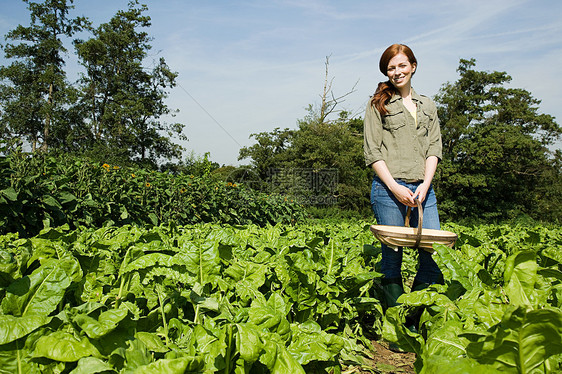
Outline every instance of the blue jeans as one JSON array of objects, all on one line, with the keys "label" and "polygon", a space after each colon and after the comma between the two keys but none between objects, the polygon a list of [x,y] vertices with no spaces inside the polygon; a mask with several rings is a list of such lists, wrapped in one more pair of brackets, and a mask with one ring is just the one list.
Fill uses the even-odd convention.
[{"label": "blue jeans", "polygon": [[[381,225],[404,226],[407,209],[407,207],[398,201],[385,184],[375,175],[372,183],[371,196],[370,201],[377,223]],[[427,283],[432,284],[442,281],[442,274],[438,266],[432,257],[432,254],[422,249],[418,249],[418,258],[419,264],[417,273],[414,281],[418,283]],[[396,278],[401,278],[401,269],[403,252],[403,248],[399,247],[397,251],[382,243],[382,250],[381,271],[387,279]],[[422,202],[423,216],[423,223],[421,227],[431,229],[440,229],[440,224],[437,206],[437,202],[433,187],[430,187],[425,200]],[[418,209],[414,208],[410,215],[410,227],[417,227],[418,223]],[[421,182],[409,183],[401,180],[397,180],[398,183],[409,188],[413,193]]]}]

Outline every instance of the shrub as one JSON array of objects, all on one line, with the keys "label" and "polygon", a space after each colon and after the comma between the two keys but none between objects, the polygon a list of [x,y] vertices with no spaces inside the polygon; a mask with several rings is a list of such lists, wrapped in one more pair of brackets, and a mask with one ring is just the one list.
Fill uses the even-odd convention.
[{"label": "shrub", "polygon": [[298,204],[280,196],[257,193],[241,185],[225,182],[209,176],[198,176],[160,172],[140,168],[126,167],[97,162],[73,156],[33,155],[22,153],[15,153],[0,159],[0,172],[4,177],[0,186],[0,233],[17,232],[22,236],[36,235],[43,228],[68,224],[72,227],[99,227],[104,225],[143,224],[156,225],[170,221],[180,224],[190,224],[202,222],[221,222],[233,224],[243,224],[252,223],[260,225],[280,223],[293,223],[304,217],[304,211]]}]

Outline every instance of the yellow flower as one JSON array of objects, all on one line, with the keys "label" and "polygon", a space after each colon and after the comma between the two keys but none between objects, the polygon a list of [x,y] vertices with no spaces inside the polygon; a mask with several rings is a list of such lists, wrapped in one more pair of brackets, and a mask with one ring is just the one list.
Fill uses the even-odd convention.
[{"label": "yellow flower", "polygon": [[101,166],[107,170],[109,170],[110,167],[111,166],[106,163],[105,163]]},{"label": "yellow flower", "polygon": [[151,185],[151,184],[147,182],[146,185],[146,187],[150,187]]},{"label": "yellow flower", "polygon": [[134,173],[130,175],[133,177],[134,179],[136,176]]},{"label": "yellow flower", "polygon": [[117,170],[117,169],[121,168],[118,166],[114,166],[113,169]]},{"label": "yellow flower", "polygon": [[180,191],[181,195],[182,194],[186,192],[186,189],[185,188],[181,188]]}]

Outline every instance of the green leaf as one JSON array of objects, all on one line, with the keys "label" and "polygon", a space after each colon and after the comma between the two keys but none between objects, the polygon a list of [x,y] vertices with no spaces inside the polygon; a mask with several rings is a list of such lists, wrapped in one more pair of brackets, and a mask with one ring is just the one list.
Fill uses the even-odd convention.
[{"label": "green leaf", "polygon": [[434,250],[439,256],[441,260],[445,265],[448,271],[444,271],[444,275],[450,272],[451,279],[459,282],[466,290],[470,290],[473,288],[478,288],[482,286],[482,282],[477,272],[484,270],[482,266],[464,257],[461,252],[444,245],[438,244],[434,244]]},{"label": "green leaf", "polygon": [[13,202],[17,201],[18,199],[18,194],[14,188],[13,187],[9,187],[5,189],[0,191],[1,195],[7,199]]},{"label": "green leaf", "polygon": [[466,354],[466,346],[470,342],[465,338],[459,337],[459,334],[465,330],[463,324],[460,320],[451,319],[443,323],[438,327],[429,331],[427,339],[423,348],[423,356],[424,363],[429,358],[433,356],[438,355],[451,359],[455,359]]},{"label": "green leaf", "polygon": [[246,323],[237,324],[237,336],[236,340],[240,357],[244,359],[247,363],[252,363],[258,360],[263,350],[263,344],[260,338],[260,331],[255,325]]},{"label": "green leaf", "polygon": [[144,270],[154,266],[171,267],[176,263],[174,257],[163,253],[150,253],[139,257],[133,260],[129,263],[122,269],[121,274],[124,274],[135,271]]},{"label": "green leaf", "polygon": [[64,260],[52,260],[46,262],[30,275],[17,280],[8,287],[6,295],[1,304],[3,310],[5,314],[12,314],[16,316],[22,316],[34,314],[44,316],[48,315],[56,309],[57,305],[61,302],[66,290],[70,285],[71,281],[67,273],[68,262]]},{"label": "green leaf", "polygon": [[242,300],[249,301],[261,295],[259,289],[265,282],[266,275],[269,270],[268,266],[247,261],[239,260],[226,269],[224,274],[233,280],[231,283],[234,288],[236,293]]},{"label": "green leaf", "polygon": [[53,197],[50,195],[45,195],[41,197],[41,201],[44,202],[42,203],[51,209],[54,210],[58,210],[62,209],[62,207],[58,201]]},{"label": "green leaf", "polygon": [[225,275],[231,278],[237,283],[242,281],[246,283],[251,287],[257,289],[263,285],[265,281],[265,276],[269,269],[267,265],[261,264],[257,264],[249,261],[239,260],[234,262],[225,270],[224,275]]},{"label": "green leaf", "polygon": [[0,315],[0,346],[16,340],[25,336],[42,326],[48,324],[52,318],[45,315],[29,314],[25,316],[17,317],[10,315]]},{"label": "green leaf", "polygon": [[522,251],[509,256],[506,261],[504,274],[505,290],[510,300],[511,304],[518,305],[537,306],[538,298],[535,288],[535,284],[537,280],[537,275],[538,265],[536,261],[536,256],[535,252],[529,251]]},{"label": "green leaf", "polygon": [[461,374],[474,373],[497,374],[505,373],[504,371],[500,371],[489,365],[481,364],[472,359],[460,356],[453,358],[447,355],[434,354],[429,356],[423,360],[423,366],[419,374]]},{"label": "green leaf", "polygon": [[214,284],[221,275],[221,268],[220,255],[218,249],[218,244],[213,242],[208,242],[195,245],[186,238],[180,238],[182,239],[179,244],[182,252],[177,261],[182,264],[194,279],[194,281],[202,285],[209,283]]},{"label": "green leaf", "polygon": [[127,316],[128,310],[124,308],[112,309],[102,312],[99,316],[97,320],[85,314],[80,314],[75,317],[74,321],[90,338],[97,339],[107,334],[112,331],[118,326],[119,322]]},{"label": "green leaf", "polygon": [[387,309],[384,317],[383,326],[383,338],[390,342],[396,343],[404,350],[418,354],[422,354],[422,348],[425,342],[421,335],[410,331],[404,324],[405,322],[404,309],[399,306]]},{"label": "green leaf", "polygon": [[421,291],[402,294],[400,297],[400,302],[407,305],[416,306],[427,306],[436,305],[449,310],[453,311],[458,309],[454,303],[448,297],[443,294],[438,292],[432,288],[430,289],[425,289]]},{"label": "green leaf", "polygon": [[[485,327],[488,328],[500,322],[508,306],[501,296],[502,290],[500,289],[485,289],[480,291],[474,290],[474,299],[469,296],[467,302],[471,304],[470,306],[477,317],[478,322],[484,324]],[[459,304],[459,307],[462,311],[462,308]],[[466,316],[469,313],[465,313]]]},{"label": "green leaf", "polygon": [[[113,350],[112,355],[118,355],[123,357],[125,361],[126,372],[132,372],[137,369],[145,366],[150,364],[154,359],[153,354],[149,352],[143,342],[139,338],[134,340],[130,340],[127,342],[128,348],[125,350],[121,347],[117,349]],[[107,335],[112,336],[113,334]]]},{"label": "green leaf", "polygon": [[192,374],[199,373],[203,374],[205,366],[203,357],[179,357],[181,358],[169,359],[160,359],[147,365],[139,367],[131,373],[136,374],[152,374],[156,373],[161,374]]},{"label": "green leaf", "polygon": [[274,292],[266,302],[261,298],[256,298],[252,303],[249,312],[249,322],[254,324],[260,328],[279,334],[284,341],[289,341],[291,334],[290,324],[286,318],[286,305],[282,297]]},{"label": "green leaf", "polygon": [[272,340],[266,340],[264,347],[266,352],[260,356],[260,362],[266,365],[272,374],[285,374],[289,373],[294,374],[305,374],[303,367],[298,362],[288,351],[285,347],[276,341]]},{"label": "green leaf", "polygon": [[16,278],[17,278],[21,270],[19,265],[16,260],[15,256],[8,252],[0,249],[0,287],[6,288]]},{"label": "green leaf", "polygon": [[292,335],[291,342],[288,348],[289,353],[302,365],[305,365],[312,361],[329,361],[337,357],[344,346],[344,342],[342,338],[336,335],[327,333],[321,330],[321,326],[312,321],[308,321],[302,324],[292,326]]},{"label": "green leaf", "polygon": [[220,309],[220,305],[218,300],[214,297],[206,297],[198,295],[193,289],[189,296],[191,301],[201,309],[204,310],[213,311],[218,312]]},{"label": "green leaf", "polygon": [[99,358],[93,357],[84,357],[79,360],[77,365],[75,369],[70,372],[70,374],[90,374],[101,373],[110,371],[111,372],[115,371],[111,365],[104,361]]},{"label": "green leaf", "polygon": [[33,335],[41,334],[41,332],[34,332],[24,341],[23,339],[0,346],[0,374],[37,374],[41,373],[36,362],[34,362],[32,355],[34,350],[33,345],[36,339]]},{"label": "green leaf", "polygon": [[201,325],[195,325],[193,331],[193,337],[198,353],[201,353],[205,357],[206,367],[209,370],[215,372],[224,368],[225,366],[224,358],[227,347],[225,340],[226,340],[226,327],[214,332],[207,328]]},{"label": "green leaf", "polygon": [[166,347],[159,336],[153,333],[142,331],[140,331],[135,334],[136,338],[143,342],[146,347],[149,351],[160,353],[164,353],[169,351],[169,348]]},{"label": "green leaf", "polygon": [[538,270],[537,273],[546,278],[553,278],[559,281],[562,281],[562,271],[561,271],[557,269],[544,268]]},{"label": "green leaf", "polygon": [[86,337],[78,339],[72,334],[62,331],[56,331],[51,334],[40,337],[37,341],[34,353],[34,357],[45,357],[56,361],[69,362],[77,361],[82,358],[91,356],[96,357],[101,357],[100,353],[90,342]]},{"label": "green leaf", "polygon": [[[492,365],[496,368],[507,371],[515,371],[521,373],[529,373],[539,367],[549,358],[562,353],[562,311],[551,309],[527,310],[523,307],[511,307],[505,314],[501,322],[483,336],[476,336],[476,339],[467,346],[467,354],[481,363]],[[471,340],[470,335],[465,336]]]},{"label": "green leaf", "polygon": [[151,213],[148,214],[148,218],[149,218],[151,223],[156,226],[157,224],[158,226],[158,219],[157,215],[151,212]]},{"label": "green leaf", "polygon": [[59,198],[59,202],[64,205],[72,202],[76,202],[77,201],[77,197],[72,193],[67,191],[61,191],[58,196]]}]

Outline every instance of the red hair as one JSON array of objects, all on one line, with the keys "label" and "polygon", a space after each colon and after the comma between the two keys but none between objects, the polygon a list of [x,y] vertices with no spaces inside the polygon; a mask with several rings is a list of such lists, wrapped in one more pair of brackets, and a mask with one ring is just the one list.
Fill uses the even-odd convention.
[{"label": "red hair", "polygon": [[[387,68],[389,63],[392,58],[401,53],[407,57],[410,63],[417,66],[417,61],[412,51],[408,46],[401,44],[393,44],[386,49],[381,56],[379,64],[379,68],[383,75],[387,76]],[[377,110],[383,115],[387,114],[388,112],[386,105],[394,94],[398,92],[389,80],[384,82],[380,82],[371,101],[371,105],[374,105]]]}]

